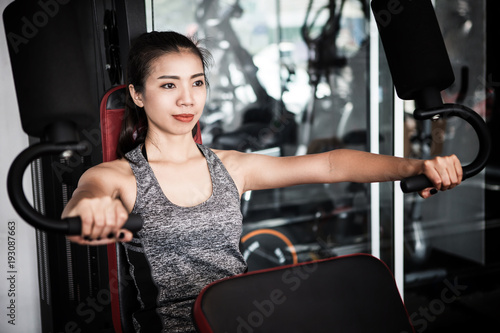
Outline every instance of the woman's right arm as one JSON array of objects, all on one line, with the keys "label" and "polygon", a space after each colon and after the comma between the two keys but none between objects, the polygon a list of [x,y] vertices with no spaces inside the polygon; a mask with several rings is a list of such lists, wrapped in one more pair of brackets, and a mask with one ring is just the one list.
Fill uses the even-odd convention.
[{"label": "woman's right arm", "polygon": [[78,183],[78,186],[63,211],[62,218],[80,216],[82,223],[82,234],[78,236],[68,236],[68,240],[84,245],[101,245],[119,241],[130,241],[132,238],[132,233],[122,228],[128,217],[128,212],[120,199],[120,189],[119,185],[121,180],[120,172],[116,170],[108,165],[98,165],[86,171],[81,177]]}]

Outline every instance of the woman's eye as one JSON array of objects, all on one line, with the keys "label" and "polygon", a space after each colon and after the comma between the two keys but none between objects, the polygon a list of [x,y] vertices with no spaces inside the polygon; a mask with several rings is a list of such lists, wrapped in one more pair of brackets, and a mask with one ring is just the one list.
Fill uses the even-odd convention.
[{"label": "woman's eye", "polygon": [[197,80],[199,81],[195,81],[193,85],[199,87],[199,86],[203,86],[204,84],[205,83],[201,80]]},{"label": "woman's eye", "polygon": [[163,87],[167,89],[171,89],[176,87],[175,86],[173,83],[166,83],[168,84],[164,84]]}]

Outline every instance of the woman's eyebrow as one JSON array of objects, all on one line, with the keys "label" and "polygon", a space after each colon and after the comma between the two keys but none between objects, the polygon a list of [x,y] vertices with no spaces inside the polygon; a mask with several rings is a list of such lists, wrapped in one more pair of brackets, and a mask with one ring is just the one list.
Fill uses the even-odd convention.
[{"label": "woman's eyebrow", "polygon": [[[163,75],[157,78],[158,79],[174,79],[179,80],[180,78],[180,76],[174,75]],[[196,73],[198,74],[193,74],[191,77],[191,79],[202,76],[204,76],[204,73]]]}]

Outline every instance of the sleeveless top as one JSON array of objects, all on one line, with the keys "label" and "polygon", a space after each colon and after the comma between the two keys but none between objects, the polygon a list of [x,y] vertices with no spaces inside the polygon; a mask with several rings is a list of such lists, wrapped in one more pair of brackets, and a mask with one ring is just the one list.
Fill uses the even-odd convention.
[{"label": "sleeveless top", "polygon": [[192,316],[192,308],[195,299],[203,287],[218,279],[242,273],[246,270],[246,264],[239,249],[242,226],[242,218],[239,193],[233,180],[216,154],[202,144],[197,146],[206,159],[212,182],[212,194],[206,201],[192,207],[183,207],[170,202],[163,192],[149,164],[141,152],[140,145],[125,155],[137,180],[137,197],[132,213],[140,214],[144,220],[144,226],[129,243],[123,243],[130,266],[130,272],[138,291],[139,310],[133,314],[136,332],[195,332]]}]

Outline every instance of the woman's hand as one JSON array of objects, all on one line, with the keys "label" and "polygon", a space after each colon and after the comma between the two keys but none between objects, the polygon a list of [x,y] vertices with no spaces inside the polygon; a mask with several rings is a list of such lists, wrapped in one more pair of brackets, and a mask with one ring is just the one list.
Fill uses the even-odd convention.
[{"label": "woman's hand", "polygon": [[111,197],[100,197],[96,198],[83,198],[73,207],[68,211],[63,212],[63,217],[80,216],[82,223],[82,234],[78,236],[67,236],[70,241],[83,245],[103,245],[119,241],[124,242],[130,241],[134,236],[131,232],[122,228],[128,218],[128,212],[119,199],[114,199]]},{"label": "woman's hand", "polygon": [[460,184],[463,176],[463,171],[459,159],[454,155],[449,156],[439,156],[432,159],[423,161],[423,168],[422,173],[426,175],[429,180],[434,184],[434,188],[427,188],[419,192],[419,193],[422,198],[427,198],[440,191],[450,190]]}]

